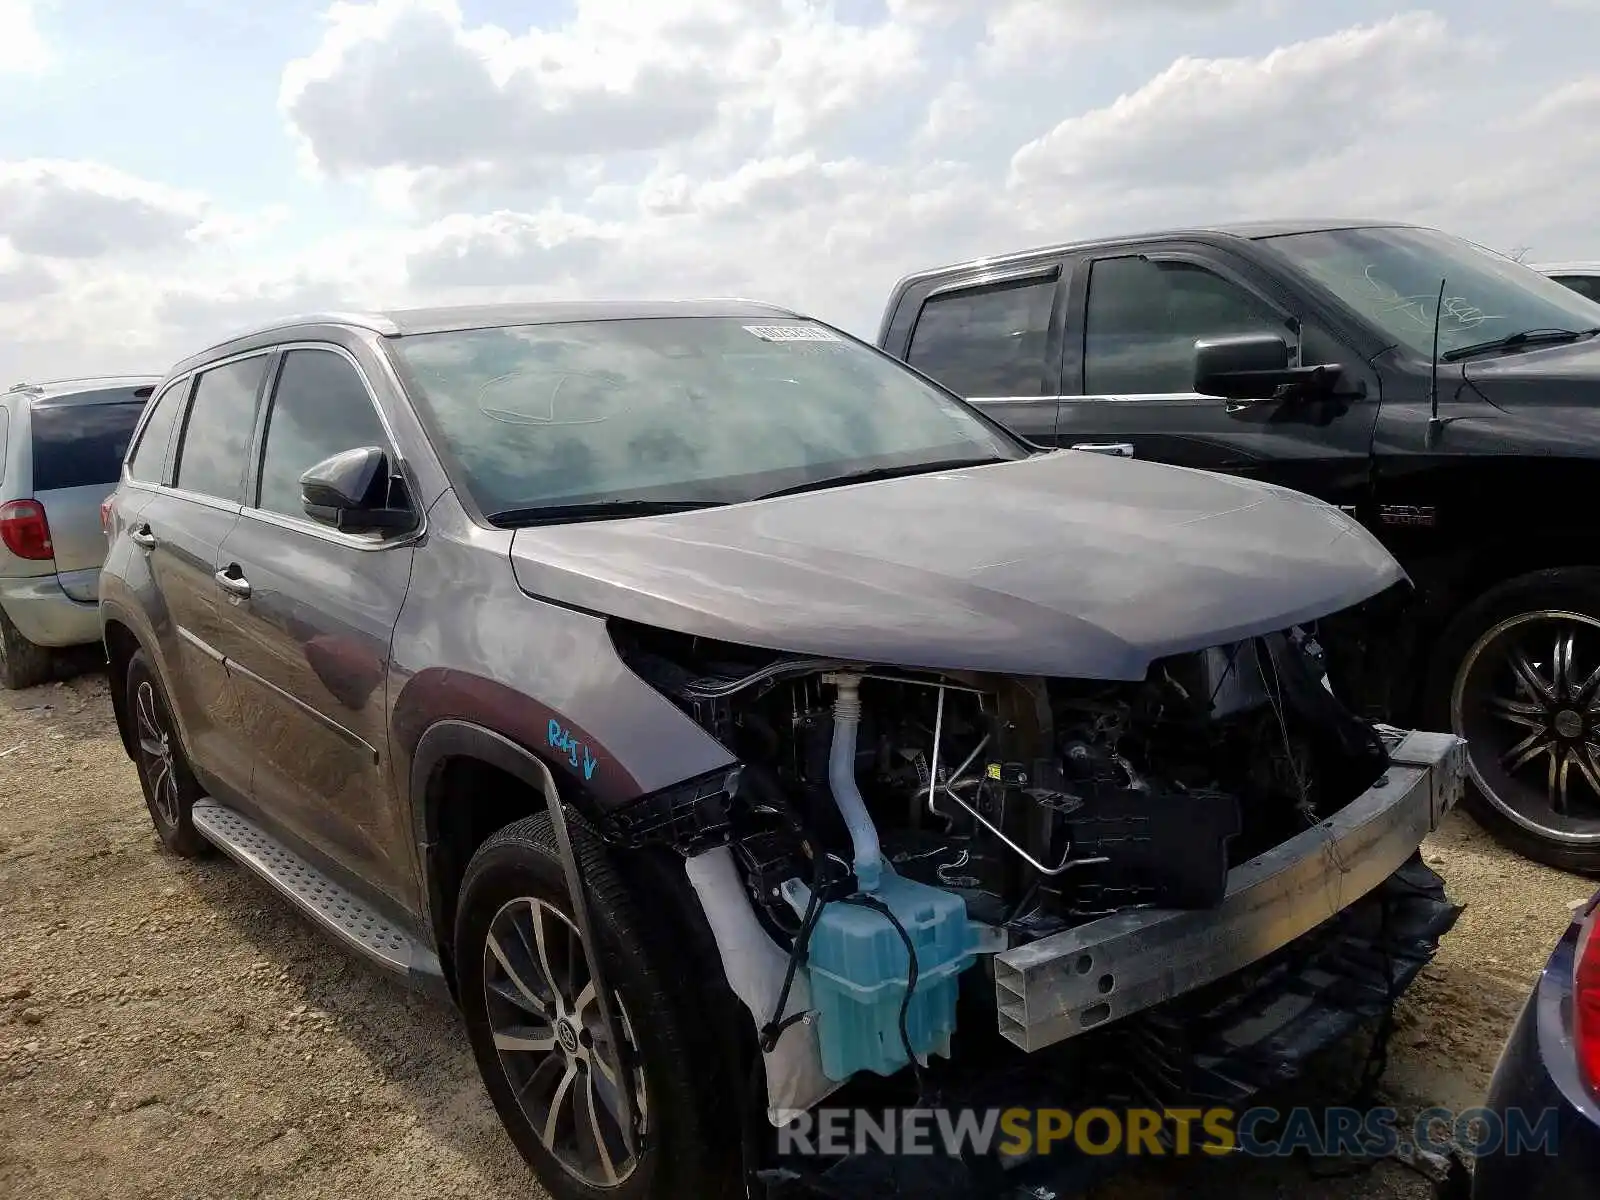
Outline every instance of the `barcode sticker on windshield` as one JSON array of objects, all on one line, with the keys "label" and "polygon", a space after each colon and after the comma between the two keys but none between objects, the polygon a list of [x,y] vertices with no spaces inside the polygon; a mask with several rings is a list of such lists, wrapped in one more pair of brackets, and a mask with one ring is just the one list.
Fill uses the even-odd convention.
[{"label": "barcode sticker on windshield", "polygon": [[765,341],[777,343],[808,342],[838,343],[843,339],[829,330],[814,325],[792,324],[782,325],[743,325],[744,330]]}]

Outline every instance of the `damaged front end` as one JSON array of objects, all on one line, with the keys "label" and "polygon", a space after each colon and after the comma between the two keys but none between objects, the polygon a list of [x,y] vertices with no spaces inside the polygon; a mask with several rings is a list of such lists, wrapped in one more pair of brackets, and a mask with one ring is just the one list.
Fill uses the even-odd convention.
[{"label": "damaged front end", "polygon": [[[1139,684],[925,670],[773,653],[613,620],[613,638],[625,662],[736,755],[738,769],[615,812],[605,833],[619,844],[671,843],[679,852],[715,937],[729,983],[749,1011],[762,1053],[768,1118],[776,1126],[848,1084],[906,1073],[922,1099],[985,1095],[1015,1076],[1011,1104],[1042,1077],[1044,1102],[1059,1103],[1066,1080],[1169,1104],[1201,1095],[1233,1101],[1292,1072],[1298,1061],[1389,1006],[1433,952],[1457,913],[1416,851],[1457,799],[1463,775],[1460,739],[1371,726],[1334,698],[1314,628],[1305,626],[1157,661]],[[968,1030],[975,1009],[986,1028]]]}]

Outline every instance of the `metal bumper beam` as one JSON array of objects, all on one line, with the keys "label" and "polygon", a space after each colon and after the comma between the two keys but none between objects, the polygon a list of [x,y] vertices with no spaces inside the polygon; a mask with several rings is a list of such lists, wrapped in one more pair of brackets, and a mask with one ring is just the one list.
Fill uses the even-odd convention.
[{"label": "metal bumper beam", "polygon": [[1461,797],[1465,763],[1465,741],[1448,734],[1390,731],[1391,766],[1376,784],[1328,820],[1230,871],[1225,899],[1216,908],[1201,910],[1146,909],[1111,915],[997,955],[993,961],[1001,1035],[1031,1052],[1097,1028],[1228,976],[1297,939],[1377,887],[1403,865]]}]

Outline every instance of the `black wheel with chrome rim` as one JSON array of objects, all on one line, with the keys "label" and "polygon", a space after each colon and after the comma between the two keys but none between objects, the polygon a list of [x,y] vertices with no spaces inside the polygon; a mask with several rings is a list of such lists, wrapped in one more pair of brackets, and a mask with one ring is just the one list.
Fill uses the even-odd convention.
[{"label": "black wheel with chrome rim", "polygon": [[1570,870],[1600,872],[1600,575],[1586,571],[1539,572],[1497,588],[1461,615],[1448,632],[1440,651],[1456,655],[1448,691],[1448,727],[1467,740],[1468,802],[1474,814],[1500,840],[1535,859]]},{"label": "black wheel with chrome rim", "polygon": [[456,910],[453,961],[457,996],[484,1084],[511,1138],[547,1191],[558,1200],[674,1200],[681,1196],[721,1197],[737,1177],[737,1132],[716,1118],[726,1100],[726,1082],[716,1064],[700,1054],[707,988],[724,984],[696,978],[655,896],[649,909],[638,902],[597,836],[576,819],[569,830],[586,888],[589,916],[619,1037],[609,1036],[548,815],[541,813],[501,829],[479,847],[464,871]]},{"label": "black wheel with chrome rim", "polygon": [[[625,1081],[623,1063],[638,1063],[638,1051],[625,1005],[616,1004],[625,1046],[611,1045],[576,926],[559,908],[537,897],[519,897],[505,903],[491,921],[484,948],[483,977],[486,1010],[500,1064],[541,1144],[564,1170],[593,1189],[612,1189],[625,1182],[638,1164],[637,1148],[649,1135],[648,1095],[642,1071],[634,1067]],[[621,1093],[626,1084],[628,1105]]]},{"label": "black wheel with chrome rim", "polygon": [[130,661],[125,678],[125,720],[131,728],[133,752],[141,787],[157,833],[166,848],[183,857],[202,857],[210,852],[210,845],[194,828],[191,817],[193,804],[204,796],[189,768],[179,740],[170,705],[145,651],[136,652]]}]

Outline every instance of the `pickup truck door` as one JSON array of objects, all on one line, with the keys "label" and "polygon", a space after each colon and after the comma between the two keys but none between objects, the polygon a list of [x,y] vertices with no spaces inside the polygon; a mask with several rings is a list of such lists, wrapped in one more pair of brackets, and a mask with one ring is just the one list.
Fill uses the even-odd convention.
[{"label": "pickup truck door", "polygon": [[[1291,295],[1252,264],[1211,247],[1176,245],[1087,253],[1071,265],[1063,348],[1063,399],[1056,418],[1058,444],[1267,479],[1351,508],[1366,497],[1373,432],[1379,405],[1378,379],[1365,362],[1322,330],[1301,322]],[[1346,368],[1351,394],[1333,400],[1236,402],[1200,395],[1193,390],[1193,348],[1197,339],[1259,332],[1281,333],[1291,345],[1291,361],[1336,361]]]},{"label": "pickup truck door", "polygon": [[1020,436],[1043,446],[1054,445],[1060,393],[1061,341],[1065,310],[1061,262],[1035,260],[1026,267],[999,271],[978,269],[942,282],[923,298],[910,331],[904,358],[910,365],[957,393]]}]

